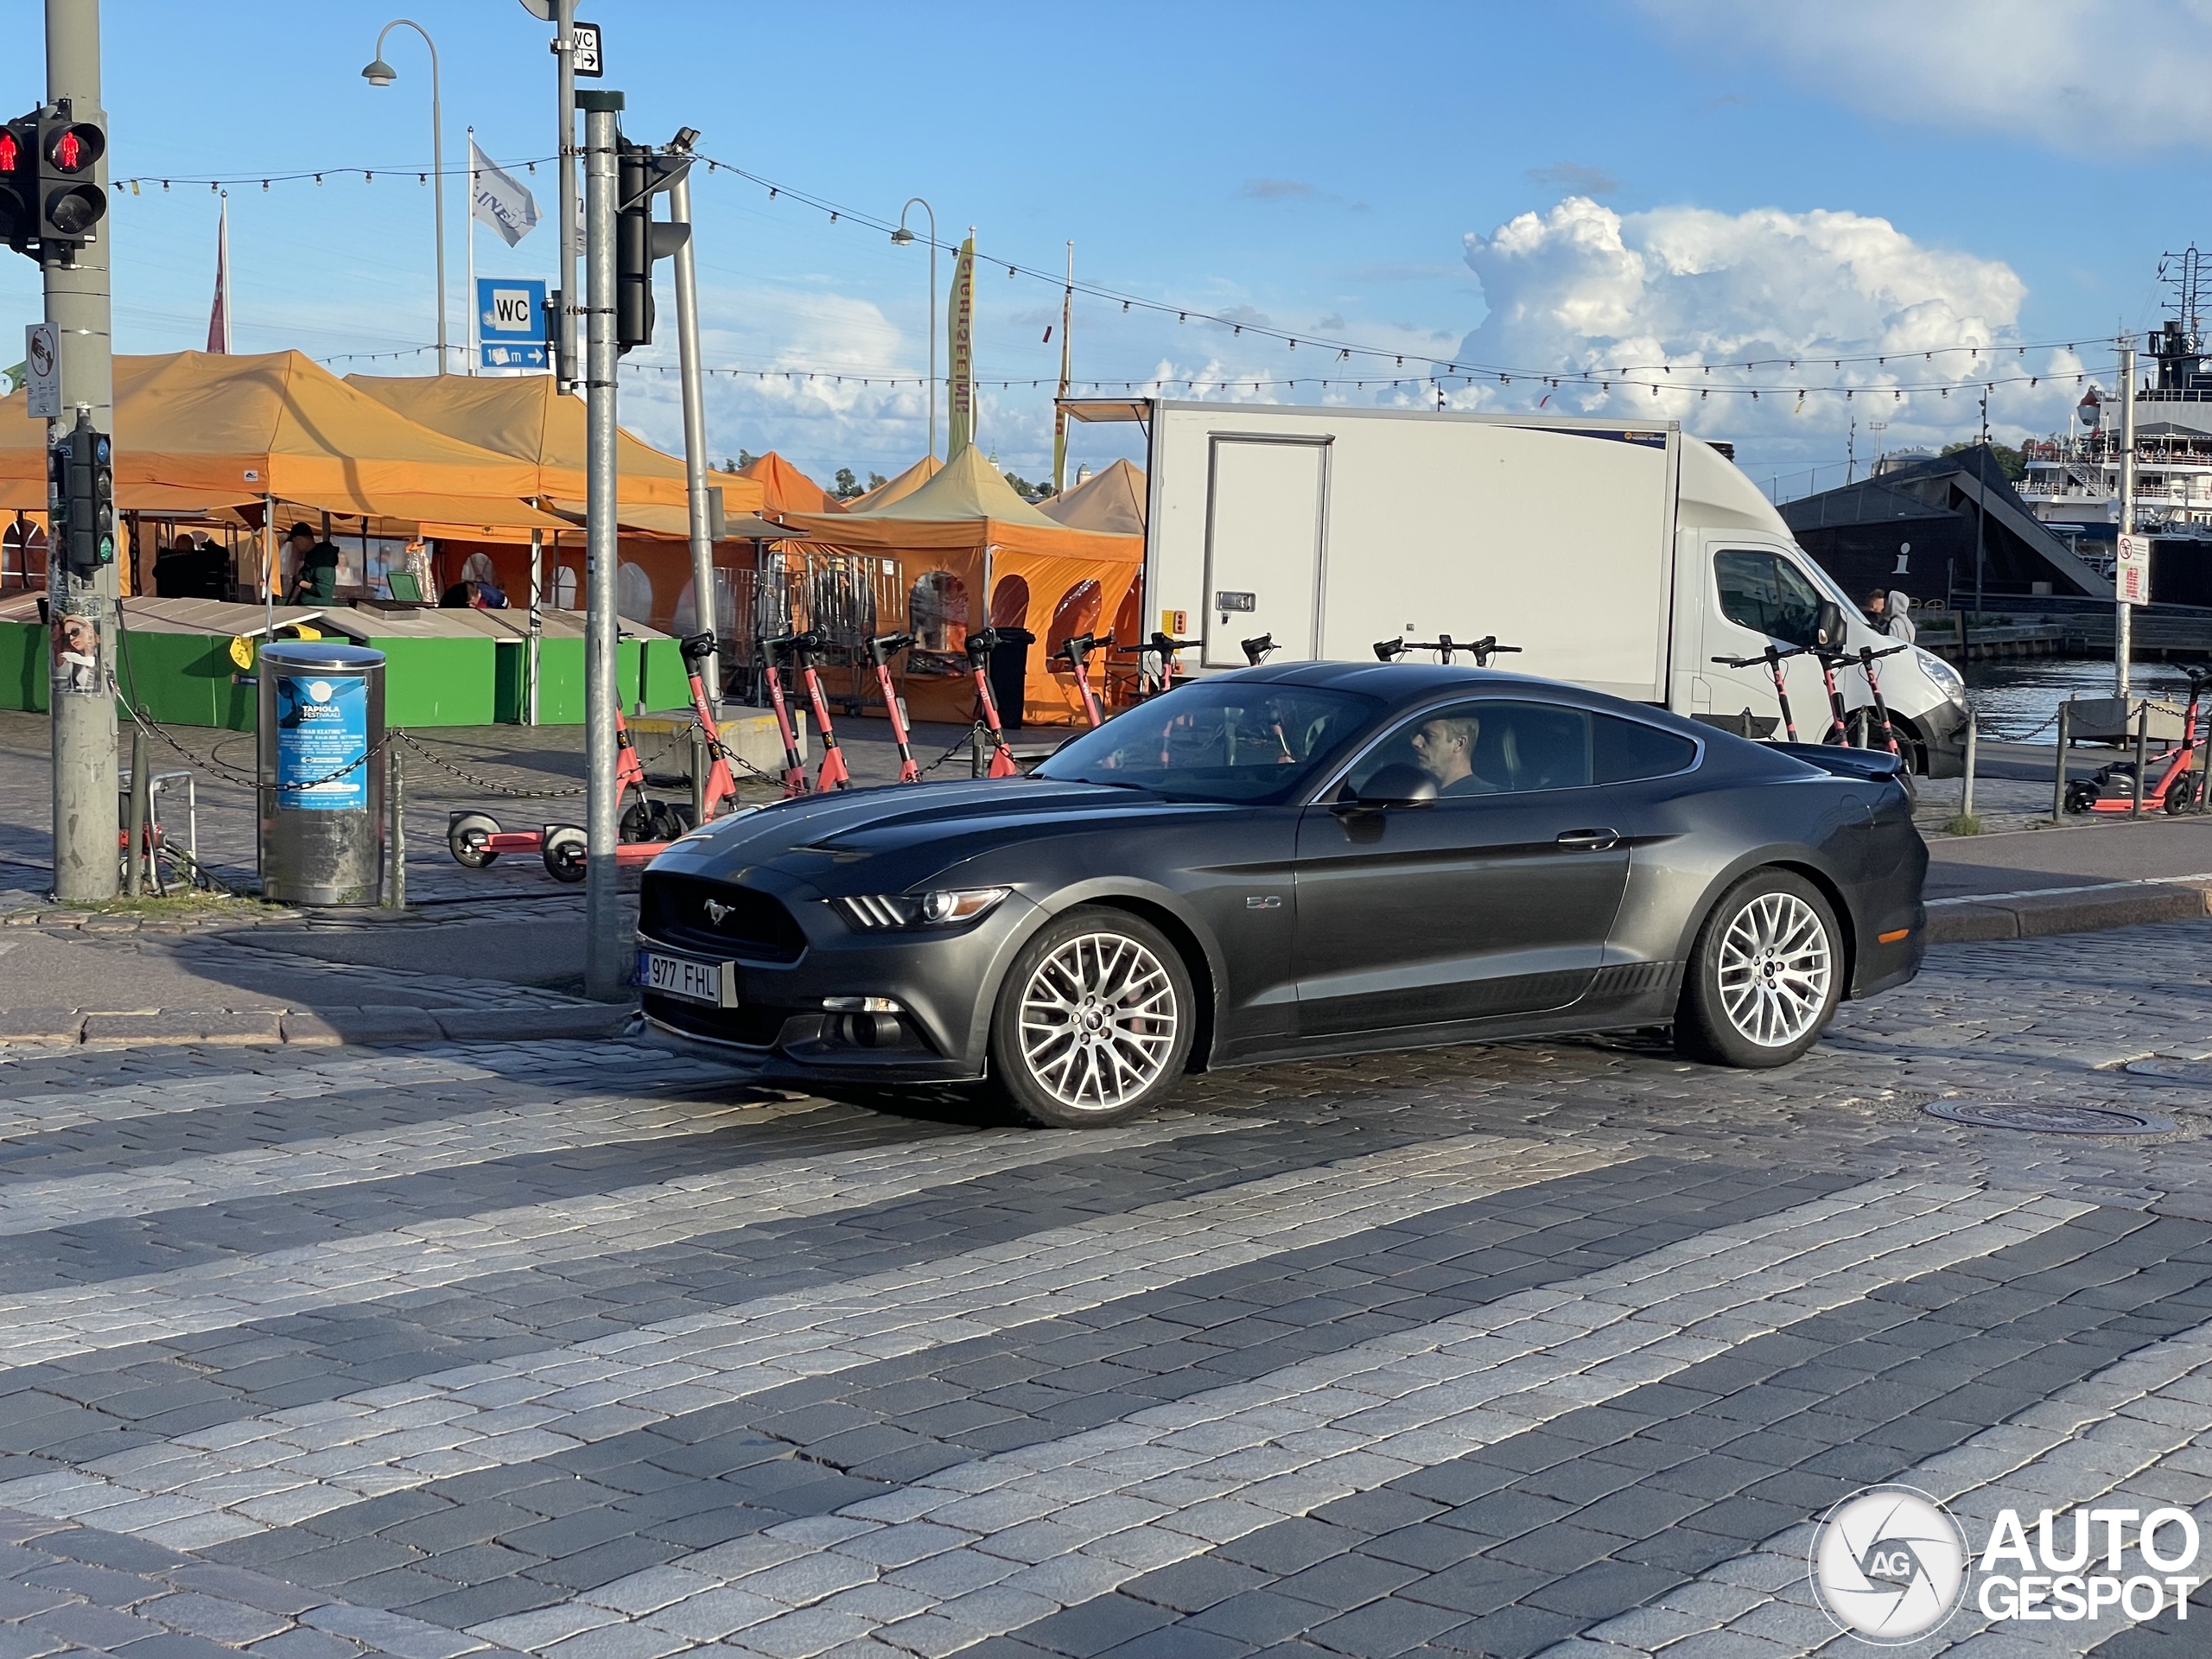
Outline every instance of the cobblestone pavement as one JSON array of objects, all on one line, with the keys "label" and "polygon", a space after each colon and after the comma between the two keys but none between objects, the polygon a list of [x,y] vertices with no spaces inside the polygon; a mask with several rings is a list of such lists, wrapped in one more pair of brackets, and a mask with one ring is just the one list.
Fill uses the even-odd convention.
[{"label": "cobblestone pavement", "polygon": [[[1859,1486],[1903,1481],[1948,1501],[1978,1541],[2002,1509],[2212,1506],[2212,923],[1938,950],[1920,982],[1845,1014],[1815,1055],[1780,1074],[1726,1074],[1633,1042],[1521,1044],[1222,1073],[1192,1080],[1173,1111],[1090,1135],[1020,1130],[972,1106],[915,1103],[906,1116],[739,1089],[716,1067],[615,1042],[365,1049],[0,1047],[0,1656],[348,1657],[969,1655],[980,1659],[1236,1659],[1245,1655],[1752,1659],[1850,1650],[1807,1586],[1812,1522]],[[2173,1617],[1993,1626],[1972,1599],[1920,1652],[2181,1659],[2204,1649]],[[2138,1137],[2074,1136],[1967,1127],[1923,1109],[1942,1100],[2132,1108],[2175,1127]]]}]

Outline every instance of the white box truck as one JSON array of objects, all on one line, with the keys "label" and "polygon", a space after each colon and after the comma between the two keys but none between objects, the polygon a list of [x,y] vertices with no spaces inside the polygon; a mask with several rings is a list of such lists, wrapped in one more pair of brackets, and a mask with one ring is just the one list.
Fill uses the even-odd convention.
[{"label": "white box truck", "polygon": [[[1734,463],[1673,423],[1140,399],[1069,399],[1076,419],[1139,421],[1148,435],[1148,505],[1143,586],[1145,628],[1200,641],[1180,665],[1202,673],[1245,666],[1241,640],[1267,634],[1282,649],[1272,660],[1371,658],[1382,640],[1491,637],[1521,650],[1494,665],[1573,683],[1758,736],[1770,734],[1780,711],[1767,665],[1730,669],[1713,661],[1811,642],[1820,606],[1834,600],[1847,618],[1847,651],[1892,645],[1792,537],[1783,518]],[[1958,674],[1916,646],[1878,663],[1880,690],[1916,772],[1954,777],[1961,770],[1966,705]],[[1831,709],[1819,664],[1809,654],[1788,661],[1786,688],[1801,741],[1820,741]],[[1847,707],[1871,702],[1864,670],[1837,671]]]}]

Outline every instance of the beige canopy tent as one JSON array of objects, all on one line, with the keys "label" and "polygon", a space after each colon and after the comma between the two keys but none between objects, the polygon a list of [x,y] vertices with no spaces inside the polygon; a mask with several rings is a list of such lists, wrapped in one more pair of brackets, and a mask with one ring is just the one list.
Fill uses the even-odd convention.
[{"label": "beige canopy tent", "polygon": [[846,511],[852,512],[866,512],[874,511],[905,498],[926,483],[941,470],[942,465],[932,454],[916,462],[891,479],[845,504]]},{"label": "beige canopy tent", "polygon": [[1055,499],[1040,503],[1040,511],[1055,521],[1070,527],[1122,535],[1144,535],[1147,503],[1147,474],[1127,459],[1120,459]]},{"label": "beige canopy tent", "polygon": [[1103,619],[1117,615],[1138,584],[1142,539],[1071,528],[1056,523],[1019,496],[971,445],[912,493],[873,512],[827,515],[786,512],[780,520],[807,539],[841,550],[899,556],[910,580],[909,629],[917,638],[906,662],[908,707],[916,719],[966,721],[976,702],[963,654],[968,632],[986,626],[1027,628],[1036,635],[1022,680],[1022,704],[1028,720],[1065,724],[1078,717],[1072,678],[1052,656],[1066,638],[1102,629]]}]

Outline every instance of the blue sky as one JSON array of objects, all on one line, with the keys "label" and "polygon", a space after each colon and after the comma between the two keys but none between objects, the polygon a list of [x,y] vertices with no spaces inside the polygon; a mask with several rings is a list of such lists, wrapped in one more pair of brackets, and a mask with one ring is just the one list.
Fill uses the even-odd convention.
[{"label": "blue sky", "polygon": [[[1573,5],[742,6],[683,0],[588,0],[637,139],[697,126],[705,154],[882,219],[925,195],[948,242],[975,224],[983,250],[1053,270],[1072,238],[1079,276],[1133,294],[1405,352],[1567,369],[1632,360],[1697,365],[1751,354],[2024,344],[2038,386],[2001,386],[1992,404],[1999,436],[2063,429],[2076,372],[2110,382],[2110,349],[2039,349],[2154,324],[2158,256],[2195,238],[2192,185],[2211,134],[2196,90],[2212,65],[2212,24],[2185,0],[2065,6],[1870,0],[1849,10],[1755,6],[1744,0],[1599,0]],[[385,49],[402,79],[381,91],[361,80],[386,5],[302,0],[105,0],[107,95],[114,175],[230,180],[238,348],[296,346],[320,358],[416,347],[434,338],[427,71],[421,41],[398,29]],[[926,254],[721,173],[694,185],[708,361],[760,372],[916,376],[925,364]],[[503,161],[549,156],[554,141],[548,30],[513,0],[448,0],[413,9],[440,44],[448,165],[459,165],[467,125]],[[710,395],[710,443],[719,454],[778,448],[810,470],[894,471],[921,453],[920,391],[724,378]],[[204,182],[119,196],[112,216],[118,350],[171,351],[205,340],[216,200]],[[1848,424],[1895,376],[1867,367],[1813,378],[1862,390],[1795,400],[1771,389],[1803,373],[1735,377],[1770,389],[1760,403],[1570,391],[1553,406],[1676,414],[1695,430],[1732,438],[1761,479],[1843,461]],[[1078,378],[1320,375],[1317,353],[1086,301],[1074,328]],[[986,379],[1055,372],[1057,291],[999,270],[978,278],[978,370]],[[1002,463],[1034,478],[1050,466],[1047,392],[987,391],[982,437]],[[1973,397],[1885,392],[1891,448],[1971,435]],[[673,378],[626,375],[624,423],[664,444],[677,436]],[[485,274],[544,275],[552,242],[543,228],[512,251],[478,232]],[[35,267],[0,260],[0,327],[37,315]],[[448,187],[448,310],[461,335],[463,207]],[[1461,407],[1523,407],[1542,394],[1528,382],[1454,391]],[[2168,66],[2120,109],[2109,99],[2156,38]],[[377,179],[271,184],[261,176],[310,168],[374,167]],[[37,0],[0,0],[5,39],[38,39]],[[1125,433],[1080,428],[1075,454],[1096,465],[1125,448]],[[23,109],[43,90],[33,63],[0,70]],[[336,368],[427,372],[429,355]],[[1388,392],[1305,389],[1275,397],[1372,400]],[[552,177],[530,177],[550,217]]]}]

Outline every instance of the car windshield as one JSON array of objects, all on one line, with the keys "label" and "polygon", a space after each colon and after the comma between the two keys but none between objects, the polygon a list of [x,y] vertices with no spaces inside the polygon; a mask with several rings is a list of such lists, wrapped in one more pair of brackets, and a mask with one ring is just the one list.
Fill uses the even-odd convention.
[{"label": "car windshield", "polygon": [[1138,705],[1065,745],[1033,774],[1053,780],[1141,787],[1181,799],[1227,803],[1274,804],[1288,798],[1372,724],[1381,706],[1374,698],[1323,689],[1246,681],[1192,683]]}]

